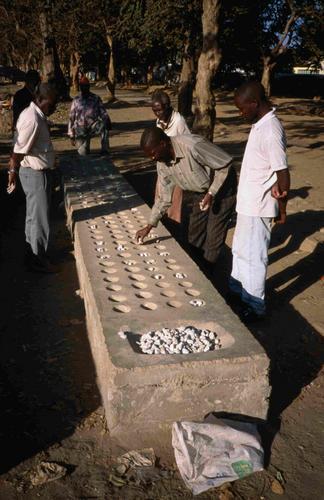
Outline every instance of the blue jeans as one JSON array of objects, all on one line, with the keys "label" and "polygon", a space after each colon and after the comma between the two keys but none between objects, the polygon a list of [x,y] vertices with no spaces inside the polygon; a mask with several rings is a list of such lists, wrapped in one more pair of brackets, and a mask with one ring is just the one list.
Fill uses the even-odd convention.
[{"label": "blue jeans", "polygon": [[244,303],[251,307],[254,312],[259,315],[263,315],[266,309],[265,304],[265,285],[268,261],[268,250],[270,242],[272,218],[266,217],[257,217],[238,214],[232,247],[233,263],[229,286],[231,291],[239,295]]}]

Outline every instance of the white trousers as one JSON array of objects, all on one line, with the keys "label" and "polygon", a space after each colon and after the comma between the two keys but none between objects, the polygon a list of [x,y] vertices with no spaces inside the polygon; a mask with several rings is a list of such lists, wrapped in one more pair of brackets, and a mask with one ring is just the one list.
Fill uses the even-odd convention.
[{"label": "white trousers", "polygon": [[237,223],[235,229],[232,249],[233,259],[232,271],[230,281],[230,287],[231,291],[240,295],[243,302],[250,306],[256,314],[265,314],[265,285],[268,261],[268,250],[270,242],[272,218],[266,217],[256,217],[237,214]]}]

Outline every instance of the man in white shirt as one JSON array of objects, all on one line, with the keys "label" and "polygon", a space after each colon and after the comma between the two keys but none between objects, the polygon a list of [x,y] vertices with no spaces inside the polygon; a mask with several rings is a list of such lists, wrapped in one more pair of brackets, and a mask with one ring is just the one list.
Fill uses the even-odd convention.
[{"label": "man in white shirt", "polygon": [[152,98],[152,110],[157,118],[156,122],[156,126],[160,128],[169,136],[174,136],[179,135],[190,134],[190,131],[183,116],[172,108],[169,95],[165,91],[158,90],[153,93]]},{"label": "man in white shirt", "polygon": [[[172,137],[180,135],[190,134],[191,133],[183,116],[172,108],[170,98],[168,94],[161,90],[157,90],[152,95],[152,110],[157,118],[156,122],[156,126],[164,131],[167,136]],[[175,186],[172,196],[172,203],[167,212],[168,217],[178,223],[181,223],[181,211],[183,196],[182,190],[179,186]],[[159,195],[160,190],[158,181],[157,179],[155,194],[155,200]]]},{"label": "man in white shirt", "polygon": [[9,164],[9,173],[8,192],[11,193],[15,189],[18,173],[26,198],[26,219],[25,223],[26,245],[26,263],[31,270],[42,272],[54,272],[55,270],[47,260],[46,255],[50,235],[49,218],[49,212],[53,171],[55,167],[55,156],[46,117],[55,111],[57,96],[56,90],[49,84],[43,83],[37,88],[34,101],[21,113],[17,122],[13,151]]},{"label": "man in white shirt", "polygon": [[242,163],[237,198],[237,222],[234,235],[232,251],[233,255],[233,264],[230,282],[230,289],[234,299],[239,298],[243,303],[241,314],[242,321],[247,322],[263,319],[266,311],[265,304],[265,284],[268,260],[268,250],[270,241],[272,220],[277,218],[277,222],[284,223],[286,219],[286,208],[290,179],[287,163],[285,134],[282,126],[265,95],[264,87],[258,82],[246,82],[236,91],[234,99],[236,107],[240,110],[242,116],[252,124]]}]

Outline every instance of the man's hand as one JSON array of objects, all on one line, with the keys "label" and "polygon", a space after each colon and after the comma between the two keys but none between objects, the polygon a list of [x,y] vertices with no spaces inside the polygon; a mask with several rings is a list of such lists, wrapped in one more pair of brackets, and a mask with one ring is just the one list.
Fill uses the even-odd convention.
[{"label": "man's hand", "polygon": [[21,160],[24,158],[24,155],[15,153],[13,152],[10,157],[9,162],[8,178],[7,193],[10,194],[16,189],[17,179],[18,172]]},{"label": "man's hand", "polygon": [[149,224],[137,232],[135,236],[137,243],[141,243],[143,242],[145,237],[148,235],[151,230],[153,226]]},{"label": "man's hand", "polygon": [[204,197],[200,203],[199,204],[201,210],[204,211],[208,210],[212,204],[213,196],[209,191]]},{"label": "man's hand", "polygon": [[271,195],[276,199],[283,199],[287,197],[288,193],[285,189],[285,191],[281,191],[277,182],[272,186],[271,191]]},{"label": "man's hand", "polygon": [[9,174],[8,184],[7,189],[7,193],[10,194],[16,189],[16,182],[17,172],[15,171],[10,171]]}]

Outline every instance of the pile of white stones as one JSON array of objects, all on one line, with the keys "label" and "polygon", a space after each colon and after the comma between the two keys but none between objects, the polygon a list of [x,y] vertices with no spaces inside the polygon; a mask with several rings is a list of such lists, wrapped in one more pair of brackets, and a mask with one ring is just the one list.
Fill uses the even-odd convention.
[{"label": "pile of white stones", "polygon": [[205,329],[201,329],[190,326],[182,326],[173,329],[163,328],[160,330],[150,331],[142,335],[140,341],[137,342],[142,352],[146,354],[179,354],[200,353],[221,348],[220,340],[215,332]]}]

